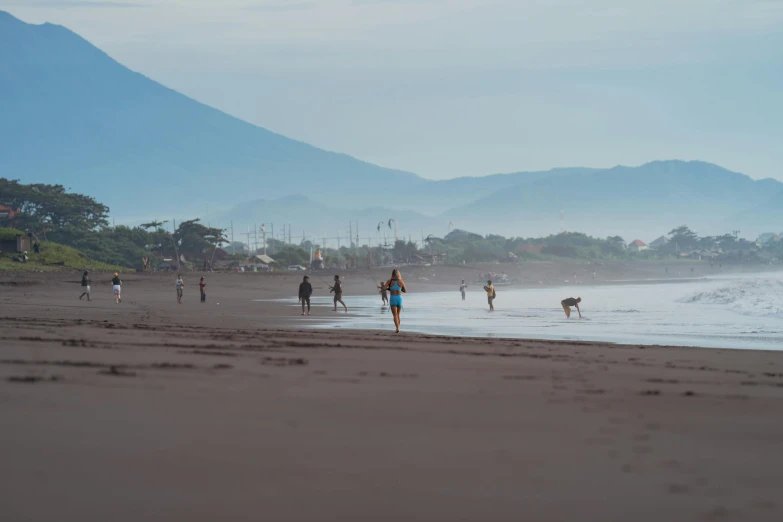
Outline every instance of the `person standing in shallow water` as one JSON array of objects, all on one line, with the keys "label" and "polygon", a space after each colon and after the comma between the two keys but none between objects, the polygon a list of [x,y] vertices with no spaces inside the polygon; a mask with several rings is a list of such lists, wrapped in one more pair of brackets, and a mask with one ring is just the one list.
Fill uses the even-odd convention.
[{"label": "person standing in shallow water", "polygon": [[462,280],[462,282],[460,286],[460,290],[462,299],[464,302],[466,299],[466,291],[467,285],[465,282],[465,280]]},{"label": "person standing in shallow water", "polygon": [[184,291],[184,282],[181,274],[178,274],[177,277],[176,284],[175,282],[176,287],[177,299],[178,304],[182,304],[182,300]]},{"label": "person standing in shallow water", "polygon": [[494,311],[494,300],[496,296],[496,292],[491,280],[487,280],[487,285],[483,287],[486,292],[488,297],[489,311],[492,312]]},{"label": "person standing in shallow water", "polygon": [[376,287],[378,288],[382,298],[382,305],[386,307],[389,303],[388,292],[383,281],[380,281],[380,286]]},{"label": "person standing in shallow water", "polygon": [[342,292],[343,294],[342,284],[339,278],[339,275],[334,275],[334,285],[330,287],[330,293],[334,293],[334,306],[333,311],[337,311],[337,302],[343,305],[347,314],[348,308],[346,304],[342,301]]},{"label": "person standing in shallow water", "polygon": [[122,302],[121,296],[121,292],[122,282],[117,272],[115,272],[112,281],[112,286],[116,304],[118,304]]},{"label": "person standing in shallow water", "polygon": [[402,308],[402,293],[406,293],[407,290],[404,282],[398,269],[393,270],[391,278],[386,282],[384,286],[390,293],[390,308],[392,312],[394,322],[396,329],[396,333],[400,333],[401,320],[400,316]]},{"label": "person standing in shallow water", "polygon": [[298,298],[301,303],[302,309],[302,315],[310,315],[311,302],[311,298],[313,291],[313,289],[308,276],[304,276],[303,281],[299,286]]},{"label": "person standing in shallow water", "polygon": [[571,306],[575,306],[579,314],[579,318],[582,318],[580,309],[579,304],[581,301],[581,297],[574,298],[573,297],[564,299],[561,303],[567,318],[570,318],[571,312]]}]

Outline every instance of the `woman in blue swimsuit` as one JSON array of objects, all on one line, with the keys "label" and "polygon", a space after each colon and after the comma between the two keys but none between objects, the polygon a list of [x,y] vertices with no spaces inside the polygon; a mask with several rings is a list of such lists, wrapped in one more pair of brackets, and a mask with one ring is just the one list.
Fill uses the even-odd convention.
[{"label": "woman in blue swimsuit", "polygon": [[407,291],[405,284],[401,277],[399,270],[395,269],[392,273],[391,279],[385,283],[384,288],[389,290],[390,296],[390,309],[391,309],[396,329],[396,333],[400,333],[400,315],[402,308],[402,293],[406,293]]}]

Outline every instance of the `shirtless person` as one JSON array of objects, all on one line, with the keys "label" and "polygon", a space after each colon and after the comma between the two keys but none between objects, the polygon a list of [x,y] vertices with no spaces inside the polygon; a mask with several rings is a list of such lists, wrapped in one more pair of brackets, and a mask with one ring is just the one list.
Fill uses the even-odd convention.
[{"label": "shirtless person", "polygon": [[388,306],[389,304],[388,290],[386,286],[385,287],[385,282],[381,281],[380,286],[376,287],[379,289],[379,293],[381,293],[382,301],[382,305],[384,306]]},{"label": "shirtless person", "polygon": [[346,312],[348,312],[348,308],[345,304],[342,299],[342,295],[343,291],[341,282],[338,275],[334,275],[334,286],[330,286],[330,293],[334,293],[334,306],[333,311],[337,311],[337,304],[338,302],[344,306]]},{"label": "shirtless person", "polygon": [[570,297],[560,302],[566,314],[567,318],[570,318],[571,312],[571,306],[575,306],[579,314],[579,318],[582,318],[580,309],[579,304],[581,301],[581,297],[574,298]]}]

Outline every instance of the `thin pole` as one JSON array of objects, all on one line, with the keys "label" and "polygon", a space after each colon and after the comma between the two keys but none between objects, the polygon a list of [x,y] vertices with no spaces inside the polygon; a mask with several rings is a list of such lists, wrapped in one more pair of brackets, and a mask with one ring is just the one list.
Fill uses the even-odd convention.
[{"label": "thin pole", "polygon": [[271,236],[273,241],[271,246],[272,250],[273,255],[274,253],[274,242],[275,238],[274,231],[274,223],[272,223],[271,226]]},{"label": "thin pole", "polygon": [[232,255],[235,255],[234,236],[234,233],[233,220],[231,220],[231,233],[232,251]]}]

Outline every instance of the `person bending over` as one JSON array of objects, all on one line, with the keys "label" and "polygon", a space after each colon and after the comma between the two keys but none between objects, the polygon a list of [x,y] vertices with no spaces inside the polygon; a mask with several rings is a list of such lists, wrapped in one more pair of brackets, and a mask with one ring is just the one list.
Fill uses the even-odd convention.
[{"label": "person bending over", "polygon": [[571,306],[575,306],[579,314],[579,318],[582,318],[580,309],[579,304],[582,300],[580,296],[576,298],[571,297],[561,301],[561,304],[567,317],[570,318],[571,312]]}]

